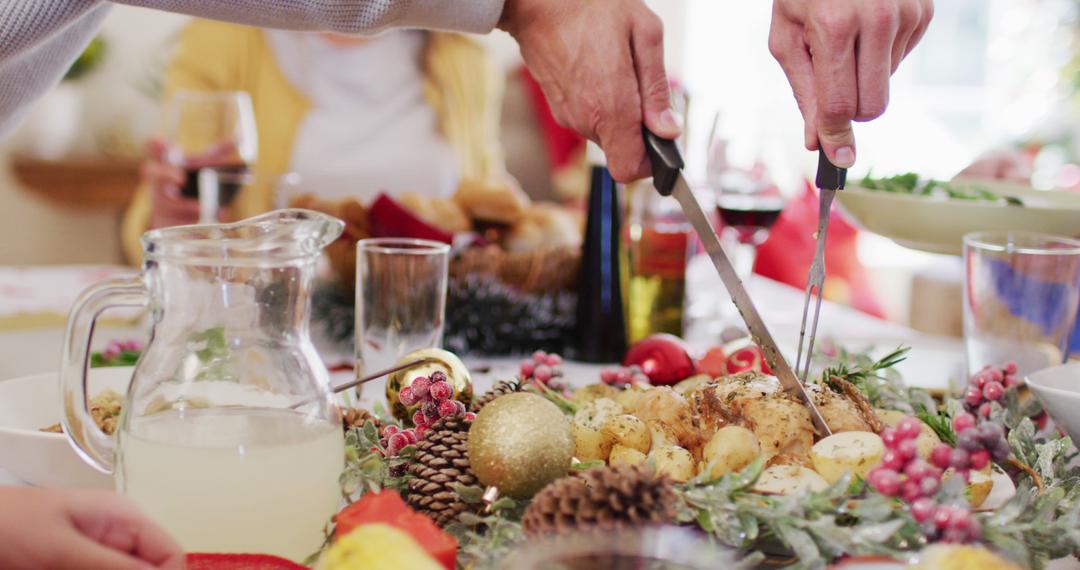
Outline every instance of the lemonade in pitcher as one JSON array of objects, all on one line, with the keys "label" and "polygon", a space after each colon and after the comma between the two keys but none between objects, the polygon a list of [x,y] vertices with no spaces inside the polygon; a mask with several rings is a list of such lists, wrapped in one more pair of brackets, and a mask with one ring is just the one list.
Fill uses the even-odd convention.
[{"label": "lemonade in pitcher", "polygon": [[[152,231],[144,236],[145,262],[141,277],[105,282],[83,293],[69,318],[61,373],[65,430],[82,457],[96,467],[116,475],[117,489],[163,526],[189,552],[267,553],[302,562],[324,543],[324,530],[342,502],[339,478],[344,466],[344,443],[340,417],[333,403],[327,372],[310,341],[308,317],[315,265],[321,250],[341,233],[342,222],[318,213],[301,210],[283,210],[231,225],[184,226]],[[85,365],[94,318],[107,306],[147,305],[154,319],[152,337],[136,367],[125,400],[115,440],[98,430],[86,410]]]}]

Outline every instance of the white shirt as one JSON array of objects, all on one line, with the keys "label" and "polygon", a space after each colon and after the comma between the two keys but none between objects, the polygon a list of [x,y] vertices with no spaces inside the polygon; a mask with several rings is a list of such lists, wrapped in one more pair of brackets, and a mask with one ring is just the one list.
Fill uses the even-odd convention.
[{"label": "white shirt", "polygon": [[449,196],[456,190],[459,177],[455,153],[438,129],[438,118],[424,96],[422,61],[425,34],[414,31],[393,31],[374,38],[369,43],[348,46],[334,45],[318,34],[281,31],[266,31],[280,68],[287,79],[311,101],[311,109],[300,124],[294,141],[290,169],[299,175],[301,190],[332,199],[354,197],[368,203],[380,192],[415,192],[430,196]]}]

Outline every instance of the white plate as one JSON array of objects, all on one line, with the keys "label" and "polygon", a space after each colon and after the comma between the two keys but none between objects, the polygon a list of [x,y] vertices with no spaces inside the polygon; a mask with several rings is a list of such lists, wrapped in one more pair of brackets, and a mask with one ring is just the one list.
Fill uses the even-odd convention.
[{"label": "white plate", "polygon": [[837,193],[837,200],[847,214],[866,230],[886,237],[906,247],[930,252],[959,255],[962,250],[962,236],[970,232],[990,230],[1029,231],[1071,237],[1080,232],[1080,194],[1060,191],[1045,191],[999,182],[963,182],[953,183],[959,186],[969,185],[982,187],[1000,194],[1016,196],[1024,200],[1025,206],[1019,207],[984,201],[950,199],[862,189],[856,183]]},{"label": "white plate", "polygon": [[[61,405],[59,399],[58,376],[55,372],[22,377],[0,382],[0,467],[26,482],[35,485],[49,487],[82,487],[113,488],[113,480],[111,476],[100,473],[81,460],[69,444],[65,435],[41,432],[40,429],[58,422],[61,416]],[[125,393],[133,371],[131,367],[93,369],[90,374],[89,383],[91,397],[107,389]]]},{"label": "white plate", "polygon": [[1067,433],[1076,445],[1080,440],[1080,363],[1070,363],[1044,369],[1029,375],[1026,379],[1026,384],[1042,404],[1055,424]]}]

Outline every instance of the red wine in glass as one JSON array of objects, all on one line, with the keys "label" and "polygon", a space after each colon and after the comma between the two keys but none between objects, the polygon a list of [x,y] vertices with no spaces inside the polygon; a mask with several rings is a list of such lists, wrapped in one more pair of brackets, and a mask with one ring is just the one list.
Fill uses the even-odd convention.
[{"label": "red wine in glass", "polygon": [[745,194],[722,194],[717,199],[717,208],[721,219],[726,227],[733,228],[737,233],[737,238],[740,243],[760,244],[767,236],[769,228],[777,221],[784,207],[784,199],[778,196],[769,196]]},{"label": "red wine in glass", "polygon": [[[210,167],[218,173],[218,197],[219,205],[223,207],[231,204],[240,190],[250,181],[251,171],[249,165],[241,164],[222,165]],[[185,169],[185,183],[180,189],[181,196],[195,199],[199,199],[199,173],[201,169],[195,168]]]}]

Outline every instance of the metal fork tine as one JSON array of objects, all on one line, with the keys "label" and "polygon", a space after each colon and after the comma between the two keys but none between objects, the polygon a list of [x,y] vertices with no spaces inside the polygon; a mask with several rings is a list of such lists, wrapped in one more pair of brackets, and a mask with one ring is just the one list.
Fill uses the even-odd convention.
[{"label": "metal fork tine", "polygon": [[[806,329],[808,313],[812,292],[815,284],[811,281],[807,284],[801,323],[796,365],[795,370],[797,375],[801,367],[802,358],[806,334]],[[800,377],[800,380],[806,380]]]},{"label": "metal fork tine", "polygon": [[805,366],[802,376],[802,381],[805,382],[808,377],[811,364],[811,357],[814,347],[816,339],[816,334],[822,301],[821,286],[817,286],[817,297],[809,341]]}]

